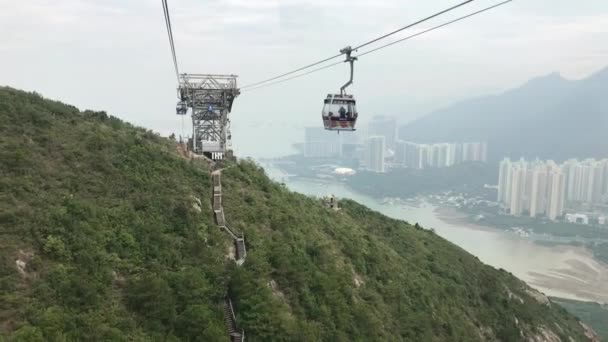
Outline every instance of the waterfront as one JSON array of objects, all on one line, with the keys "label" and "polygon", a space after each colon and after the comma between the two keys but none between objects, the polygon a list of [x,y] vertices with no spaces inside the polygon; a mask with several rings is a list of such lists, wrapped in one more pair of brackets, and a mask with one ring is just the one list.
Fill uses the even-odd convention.
[{"label": "waterfront", "polygon": [[293,191],[313,196],[321,196],[333,194],[341,198],[349,198],[391,217],[419,224],[427,229],[432,228],[441,236],[478,257],[483,262],[498,268],[503,268],[548,295],[572,299],[587,300],[608,303],[608,266],[595,260],[584,248],[571,246],[548,246],[536,244],[532,238],[496,229],[463,222],[457,211],[440,208],[426,202],[410,205],[397,202],[382,202],[376,199],[353,191],[342,183],[316,180],[309,180],[284,177],[282,171],[265,163],[266,172],[275,180],[282,181]]}]

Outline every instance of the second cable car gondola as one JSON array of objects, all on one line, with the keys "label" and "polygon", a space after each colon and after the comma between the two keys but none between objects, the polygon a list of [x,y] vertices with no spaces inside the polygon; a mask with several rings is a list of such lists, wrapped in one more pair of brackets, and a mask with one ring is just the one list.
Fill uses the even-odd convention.
[{"label": "second cable car gondola", "polygon": [[176,114],[179,115],[186,115],[187,113],[187,103],[184,101],[179,101],[176,106]]},{"label": "second cable car gondola", "polygon": [[339,51],[347,55],[345,62],[349,62],[350,66],[350,80],[340,88],[340,94],[328,94],[324,102],[322,117],[325,130],[338,131],[354,131],[356,122],[358,117],[358,113],[356,107],[356,101],[353,95],[346,94],[345,89],[352,84],[353,78],[354,61],[358,58],[351,56],[352,50],[350,46]]},{"label": "second cable car gondola", "polygon": [[176,114],[179,115],[185,115],[187,114],[188,106],[186,99],[184,95],[184,90],[180,88],[178,88],[178,96],[179,100],[176,106]]}]

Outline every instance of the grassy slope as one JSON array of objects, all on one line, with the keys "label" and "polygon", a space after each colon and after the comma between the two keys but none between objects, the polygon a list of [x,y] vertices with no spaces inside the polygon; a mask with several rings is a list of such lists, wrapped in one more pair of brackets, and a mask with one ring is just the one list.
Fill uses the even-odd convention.
[{"label": "grassy slope", "polygon": [[[403,339],[408,340],[474,340],[480,338],[480,331],[485,331],[489,339],[517,340],[524,321],[530,328],[544,325],[554,330],[557,322],[568,333],[579,338],[577,323],[560,308],[540,305],[525,292],[526,286],[511,275],[481,264],[476,258],[431,232],[414,228],[406,223],[385,217],[351,201],[343,201],[343,211],[336,213],[327,211],[314,200],[292,192],[268,180],[254,165],[243,163],[224,172],[225,206],[228,219],[247,234],[251,250],[256,254],[238,274],[240,281],[232,283],[232,289],[237,295],[237,307],[246,313],[256,298],[249,297],[246,290],[249,283],[273,279],[278,283],[286,298],[285,311],[312,319],[299,329],[316,338],[342,340],[346,335],[325,322],[334,322],[337,327],[352,329],[352,334],[367,340]],[[260,335],[258,317],[241,314],[246,329]],[[358,289],[354,284],[354,273],[366,283]],[[524,305],[509,297],[507,289],[524,300]],[[291,315],[281,315],[285,326],[289,326]],[[318,291],[332,285],[336,290]],[[521,323],[517,326],[514,316]]]},{"label": "grassy slope", "polygon": [[560,298],[552,298],[553,301],[561,305],[574,315],[580,318],[584,322],[594,328],[598,335],[605,340],[608,340],[608,305],[603,305],[593,302],[588,302],[572,300]]},{"label": "grassy slope", "polygon": [[399,197],[404,198],[413,197],[420,194],[437,193],[447,191],[462,191],[474,195],[486,195],[488,189],[484,189],[484,185],[496,183],[497,173],[497,164],[489,163],[468,162],[444,168],[412,169],[396,169],[382,174],[364,171],[347,178],[348,185],[357,191],[379,198],[388,197]]},{"label": "grassy slope", "polygon": [[[165,336],[187,337],[194,333],[214,339],[224,337],[222,316],[217,307],[224,292],[223,250],[212,245],[224,243],[224,238],[213,225],[208,205],[210,176],[175,156],[173,144],[151,133],[108,117],[103,113],[80,113],[75,108],[44,100],[37,96],[0,88],[0,146],[1,172],[0,223],[2,232],[0,273],[2,298],[0,311],[3,334],[17,329],[17,335],[45,339],[158,339]],[[15,260],[20,257],[27,260],[28,278],[22,279],[16,271]],[[203,199],[202,213],[194,211],[190,195]],[[35,253],[31,259],[25,256],[29,252]]]},{"label": "grassy slope", "polygon": [[[0,333],[18,340],[105,339],[144,340],[175,339],[213,341],[225,339],[220,304],[226,286],[235,301],[239,324],[246,330],[249,341],[374,340],[472,340],[485,339],[518,340],[521,332],[533,336],[542,325],[564,339],[585,340],[577,320],[557,305],[542,305],[526,293],[526,286],[508,273],[492,269],[459,248],[429,232],[383,216],[350,201],[343,202],[344,209],[337,213],[327,211],[316,200],[294,193],[269,180],[255,164],[246,161],[228,167],[223,174],[226,216],[231,224],[246,233],[249,256],[243,267],[237,268],[223,257],[230,241],[211,222],[209,174],[200,166],[177,157],[174,144],[142,129],[136,128],[101,113],[86,112],[8,88],[0,88],[0,234]],[[17,273],[15,259],[27,261],[26,276]],[[199,213],[194,197],[202,201]]]}]

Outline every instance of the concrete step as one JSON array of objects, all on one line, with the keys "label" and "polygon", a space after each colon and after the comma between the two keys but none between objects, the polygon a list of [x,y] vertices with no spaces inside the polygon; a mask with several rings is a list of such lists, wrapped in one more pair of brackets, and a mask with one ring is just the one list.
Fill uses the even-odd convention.
[{"label": "concrete step", "polygon": [[[229,235],[230,234],[234,241],[236,249],[236,263],[239,267],[244,263],[246,255],[246,247],[243,234],[235,232],[234,230],[227,226],[222,205],[222,199],[220,170],[212,172],[213,188],[213,209],[216,222],[219,227],[225,229]],[[235,315],[230,298],[226,296],[224,300],[224,318],[228,334],[230,338],[231,342],[245,342],[244,330],[238,331],[237,328]]]},{"label": "concrete step", "polygon": [[246,257],[246,248],[244,238],[240,238],[235,240],[237,259],[238,260],[244,260]]},{"label": "concrete step", "polygon": [[236,323],[232,309],[230,301],[227,297],[224,301],[224,317],[227,330],[230,335],[236,332],[237,332]]}]

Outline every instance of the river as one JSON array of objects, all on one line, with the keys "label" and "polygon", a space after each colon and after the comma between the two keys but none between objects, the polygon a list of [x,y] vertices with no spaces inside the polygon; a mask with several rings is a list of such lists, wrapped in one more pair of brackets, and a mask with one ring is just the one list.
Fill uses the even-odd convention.
[{"label": "river", "polygon": [[324,196],[330,194],[343,198],[348,198],[356,201],[387,216],[419,224],[426,228],[433,228],[437,234],[457,245],[479,258],[483,262],[495,267],[505,269],[547,295],[573,299],[608,303],[608,265],[598,262],[585,248],[569,246],[548,246],[536,244],[532,238],[492,228],[467,223],[458,219],[458,212],[436,207],[426,202],[416,206],[405,205],[401,203],[384,203],[372,197],[353,191],[342,183],[292,178],[287,178],[281,170],[265,163],[264,167],[271,178],[284,182],[290,190],[312,196]]}]

